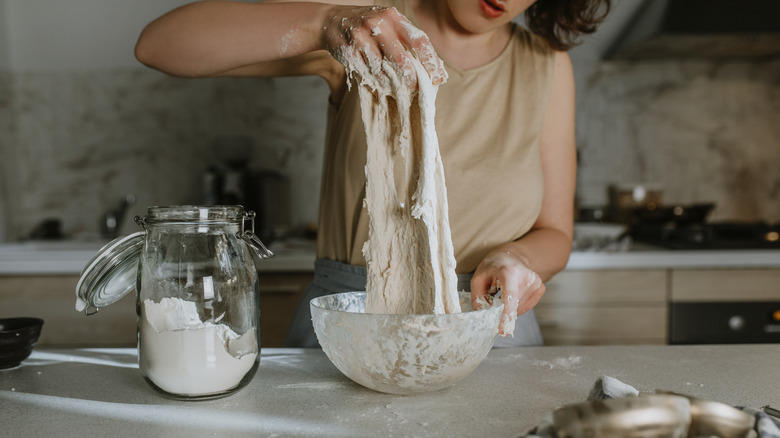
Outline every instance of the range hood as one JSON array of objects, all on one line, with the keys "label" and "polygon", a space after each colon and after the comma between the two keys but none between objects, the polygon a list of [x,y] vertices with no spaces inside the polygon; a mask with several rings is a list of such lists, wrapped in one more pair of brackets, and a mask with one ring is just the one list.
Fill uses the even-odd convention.
[{"label": "range hood", "polygon": [[609,59],[748,58],[768,58],[780,55],[780,0],[645,0],[605,57]]}]

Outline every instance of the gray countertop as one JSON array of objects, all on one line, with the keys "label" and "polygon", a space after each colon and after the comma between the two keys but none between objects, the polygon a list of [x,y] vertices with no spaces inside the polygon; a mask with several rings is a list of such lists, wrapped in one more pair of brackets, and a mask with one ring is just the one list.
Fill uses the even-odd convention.
[{"label": "gray countertop", "polygon": [[[672,250],[637,246],[634,250],[623,252],[600,252],[576,251],[572,253],[567,266],[568,270],[629,269],[682,269],[693,268],[697,269],[748,268],[780,268],[780,250],[726,250],[694,251]],[[0,244],[0,275],[78,275],[105,242],[80,242],[76,241],[50,242],[36,242],[32,242]],[[277,256],[259,263],[258,268],[261,272],[313,272],[315,253],[313,246],[298,245],[291,247],[272,248]]]},{"label": "gray countertop", "polygon": [[[108,243],[107,241],[28,241],[16,243],[0,243],[0,275],[79,275],[85,267],[104,245]],[[313,272],[314,266],[315,252],[313,244],[306,247],[298,246],[280,249],[272,248],[277,256],[270,259],[264,260],[258,265],[258,269],[263,272]]]},{"label": "gray countertop", "polygon": [[553,347],[494,349],[472,375],[453,387],[439,392],[412,396],[385,395],[362,387],[345,378],[319,350],[263,349],[259,371],[249,385],[230,397],[211,401],[185,402],[163,399],[144,382],[136,366],[136,349],[40,350],[15,369],[0,371],[0,422],[3,436],[131,436],[180,437],[203,436],[517,436],[542,420],[544,416],[562,405],[584,401],[594,381],[601,375],[610,375],[643,391],[664,389],[739,406],[780,406],[780,367],[780,345]]}]

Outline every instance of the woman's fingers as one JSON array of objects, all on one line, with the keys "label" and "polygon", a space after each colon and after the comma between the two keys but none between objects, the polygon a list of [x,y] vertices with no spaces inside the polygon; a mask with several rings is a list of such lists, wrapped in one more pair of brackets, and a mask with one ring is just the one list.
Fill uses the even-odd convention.
[{"label": "woman's fingers", "polygon": [[513,335],[515,321],[517,317],[533,308],[541,298],[546,289],[540,277],[516,258],[507,253],[497,253],[486,257],[477,269],[471,281],[472,295],[472,308],[479,309],[480,303],[482,303],[493,294],[500,292],[504,307],[499,326],[499,334],[503,336]]},{"label": "woman's fingers", "polygon": [[504,279],[499,278],[495,281],[505,285],[501,290],[502,299],[504,303],[504,307],[499,329],[499,334],[503,336],[513,336],[516,318],[532,309],[537,304],[544,292],[545,287],[540,277],[533,271],[521,265],[516,270],[512,270],[510,275]]},{"label": "woman's fingers", "polygon": [[545,286],[540,277],[536,273],[531,270],[526,268],[523,280],[525,284],[525,293],[521,294],[522,299],[519,301],[517,312],[519,316],[530,310],[538,303],[545,291]]},{"label": "woman's fingers", "polygon": [[410,58],[417,57],[431,77],[432,83],[440,85],[446,78],[446,71],[426,35],[414,26],[394,8],[372,7],[353,7],[335,6],[333,13],[323,26],[323,45],[338,60],[347,67],[376,78],[392,77],[405,78],[410,88],[416,88],[417,74]]},{"label": "woman's fingers", "polygon": [[442,60],[438,56],[429,39],[425,34],[420,31],[420,35],[413,37],[410,43],[410,47],[430,76],[433,85],[439,85],[445,82],[448,76]]},{"label": "woman's fingers", "polygon": [[[397,24],[396,33],[401,44],[398,48],[402,49],[403,56],[406,60],[411,54],[419,60],[431,79],[432,84],[439,85],[447,80],[447,73],[444,67],[443,61],[440,59],[428,37],[423,31],[417,28],[405,17],[398,12],[395,8],[391,8],[391,14],[397,15],[396,26]],[[413,70],[412,65],[402,66]]]},{"label": "woman's fingers", "polygon": [[492,294],[495,294],[496,292],[493,286],[493,278],[486,275],[482,275],[478,272],[473,275],[470,285],[471,291],[471,305],[473,310],[481,310],[492,303]]},{"label": "woman's fingers", "polygon": [[517,288],[507,287],[501,290],[501,294],[504,305],[502,315],[500,320],[498,334],[505,337],[508,336],[514,336],[515,321],[518,315],[518,308],[520,301],[520,292]]}]

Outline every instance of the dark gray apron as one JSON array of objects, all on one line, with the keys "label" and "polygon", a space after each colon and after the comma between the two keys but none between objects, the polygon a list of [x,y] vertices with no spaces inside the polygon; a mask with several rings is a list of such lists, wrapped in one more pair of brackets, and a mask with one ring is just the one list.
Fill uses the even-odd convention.
[{"label": "dark gray apron", "polygon": [[[322,296],[336,293],[356,291],[364,291],[366,282],[366,271],[365,267],[350,265],[330,260],[319,259],[315,261],[314,279],[305,290],[291,326],[286,342],[286,347],[297,348],[321,348],[313,329],[309,304],[312,299]],[[543,342],[540,330],[533,310],[517,317],[514,337],[497,337],[493,347],[534,346],[542,346]],[[458,290],[469,291],[470,287],[471,274],[463,274],[458,276]]]}]

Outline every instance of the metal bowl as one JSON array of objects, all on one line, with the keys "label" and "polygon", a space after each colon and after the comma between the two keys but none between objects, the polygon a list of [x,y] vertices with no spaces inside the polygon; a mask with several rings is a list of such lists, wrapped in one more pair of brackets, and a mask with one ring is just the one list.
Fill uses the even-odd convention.
[{"label": "metal bowl", "polygon": [[592,437],[611,438],[649,438],[654,437],[683,438],[687,437],[690,423],[690,403],[685,397],[670,395],[649,395],[641,397],[633,397],[585,402],[562,407],[553,412],[553,424],[558,438]]},{"label": "metal bowl", "polygon": [[752,415],[726,404],[714,401],[701,399],[687,395],[669,391],[659,390],[655,392],[661,394],[679,396],[687,398],[690,403],[691,422],[689,436],[694,437],[716,436],[726,438],[750,438],[755,436],[754,427],[755,419]]},{"label": "metal bowl", "polygon": [[43,323],[43,319],[22,317],[20,318],[14,318],[0,319],[0,369],[5,369],[17,366],[24,360],[30,356],[39,337]]},{"label": "metal bowl", "polygon": [[365,314],[365,292],[347,292],[313,299],[310,304],[315,333],[325,353],[338,369],[353,381],[376,391],[394,394],[410,394],[436,391],[452,386],[470,374],[483,360],[491,349],[496,336],[503,305],[499,300],[489,309],[472,311],[469,293],[460,293],[462,313],[413,315],[407,314]]},{"label": "metal bowl", "polygon": [[727,438],[747,438],[755,436],[753,429],[755,418],[751,415],[726,404],[713,401],[697,399],[691,399],[691,436],[715,436]]}]

